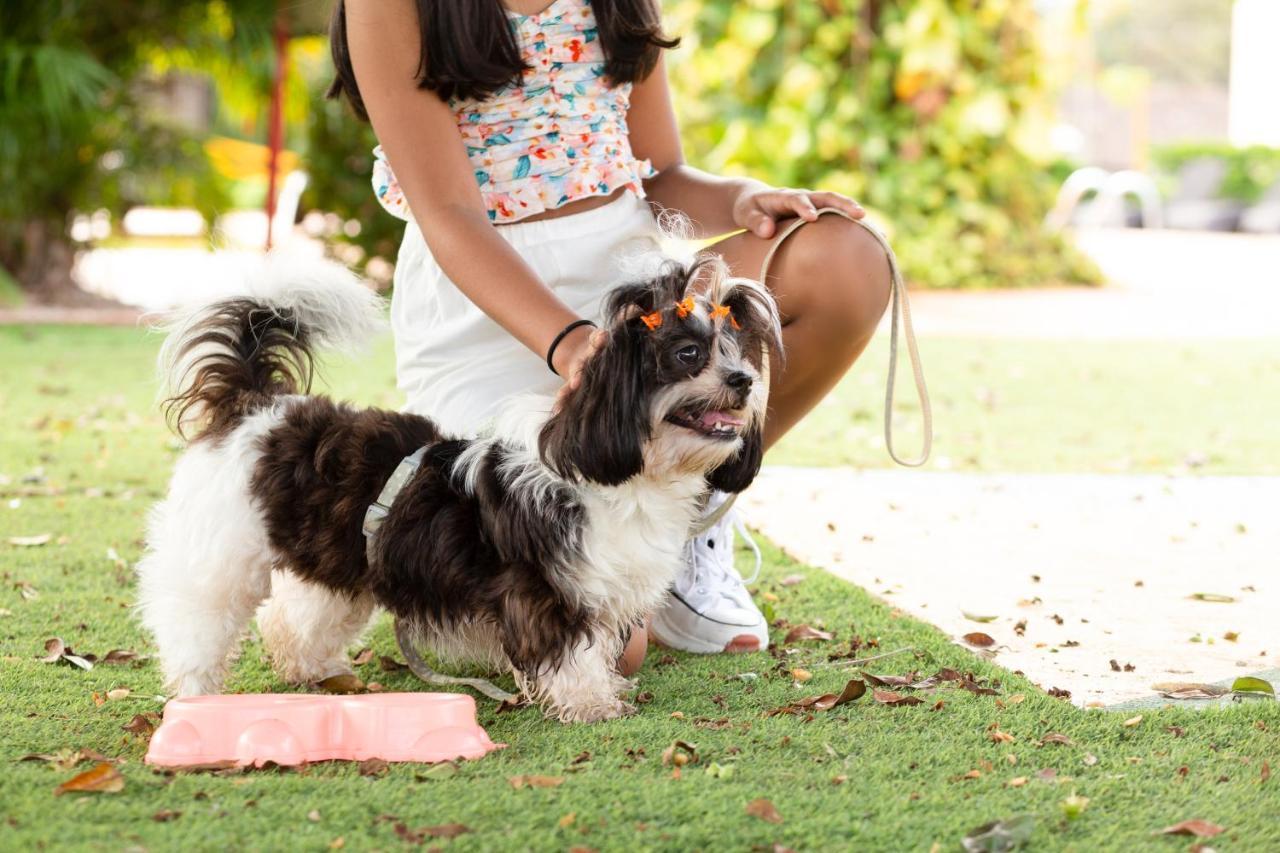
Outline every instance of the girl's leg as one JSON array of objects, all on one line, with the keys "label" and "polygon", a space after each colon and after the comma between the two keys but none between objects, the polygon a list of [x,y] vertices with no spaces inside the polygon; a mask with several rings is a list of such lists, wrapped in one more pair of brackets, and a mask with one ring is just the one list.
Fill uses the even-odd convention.
[{"label": "girl's leg", "polygon": [[[823,398],[867,346],[889,301],[891,281],[888,259],[878,241],[862,227],[840,216],[827,214],[786,236],[775,254],[766,284],[777,298],[782,318],[785,360],[773,359],[769,414],[765,429],[765,446],[771,446]],[[720,522],[693,540],[685,570],[678,576],[672,597],[651,619],[652,634],[662,643],[693,652],[748,651],[764,648],[768,641],[768,628],[735,568],[733,554],[734,518],[730,512]],[[720,241],[712,249],[719,252],[737,275],[755,279],[773,242],[746,232]]]},{"label": "girl's leg", "polygon": [[[771,377],[769,416],[765,431],[765,446],[771,446],[802,419],[843,376],[869,343],[887,306],[890,294],[890,274],[887,256],[875,238],[861,226],[837,215],[824,215],[787,236],[774,257],[766,284],[777,298],[782,319],[785,362],[774,359]],[[711,248],[721,254],[736,275],[755,278],[774,239],[763,239],[747,231],[724,239]]]}]

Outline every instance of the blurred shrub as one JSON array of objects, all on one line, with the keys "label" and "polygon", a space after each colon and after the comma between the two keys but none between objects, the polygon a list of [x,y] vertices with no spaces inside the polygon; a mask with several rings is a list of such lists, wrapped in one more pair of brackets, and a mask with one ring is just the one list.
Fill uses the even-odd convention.
[{"label": "blurred shrub", "polygon": [[317,210],[336,215],[337,222],[326,227],[324,235],[328,240],[355,248],[336,252],[343,261],[363,268],[374,257],[394,262],[405,222],[386,212],[377,201],[372,188],[373,149],[377,141],[370,126],[356,118],[345,102],[319,100],[312,107],[309,116],[306,165],[310,178],[302,203],[304,209]]},{"label": "blurred shrub", "polygon": [[836,190],[859,199],[891,226],[894,243],[909,280],[933,287],[1032,286],[1050,281],[1097,282],[1097,269],[1059,237],[1045,232],[1041,224],[1057,188],[1046,157],[1048,128],[1032,0],[918,0],[909,4],[866,0],[668,0],[668,29],[686,39],[670,58],[671,78],[690,162],[716,173],[749,174],[775,184]]},{"label": "blurred shrub", "polygon": [[[1048,132],[1031,0],[920,0],[906,4],[864,0],[666,0],[668,31],[684,38],[682,47],[670,55],[670,74],[689,162],[718,174],[748,174],[774,184],[836,190],[858,198],[888,224],[906,274],[913,282],[936,287],[983,287],[1098,281],[1097,269],[1060,238],[1041,227],[1057,187],[1053,162],[1033,155]],[[306,201],[362,226],[353,241],[369,254],[392,259],[403,225],[380,209],[370,189],[372,134],[345,109],[331,103],[313,111],[308,146],[312,184]]]},{"label": "blurred shrub", "polygon": [[1219,196],[1248,203],[1257,202],[1267,190],[1280,181],[1280,149],[1258,145],[1238,148],[1224,142],[1193,142],[1153,147],[1152,158],[1163,179],[1171,185],[1176,186],[1177,173],[1187,162],[1204,157],[1211,157],[1223,161],[1227,167]]}]

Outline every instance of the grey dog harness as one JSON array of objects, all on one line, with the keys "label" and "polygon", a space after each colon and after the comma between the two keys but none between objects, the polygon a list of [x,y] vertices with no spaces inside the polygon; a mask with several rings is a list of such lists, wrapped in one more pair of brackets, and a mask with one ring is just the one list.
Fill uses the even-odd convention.
[{"label": "grey dog harness", "polygon": [[[366,541],[366,557],[371,566],[374,562],[376,537],[399,494],[418,471],[427,450],[425,445],[402,460],[388,479],[374,503],[367,508],[362,528]],[[437,672],[425,663],[414,646],[411,632],[403,621],[397,616],[394,628],[396,640],[410,670],[418,677],[429,684],[466,685],[489,697],[501,702],[517,703],[520,698],[516,695],[504,691],[485,679],[449,676]]]}]

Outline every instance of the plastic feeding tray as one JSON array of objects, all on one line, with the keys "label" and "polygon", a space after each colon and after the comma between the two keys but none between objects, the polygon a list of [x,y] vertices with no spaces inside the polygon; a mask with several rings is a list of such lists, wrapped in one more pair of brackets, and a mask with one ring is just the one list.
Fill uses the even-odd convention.
[{"label": "plastic feeding tray", "polygon": [[392,762],[436,762],[458,758],[477,759],[504,745],[494,743],[477,723],[475,701],[468,695],[445,693],[388,693],[348,696],[287,694],[217,695],[173,699],[165,705],[162,723],[152,736],[145,760],[148,764],[171,767],[228,763],[241,766],[270,763],[289,766],[315,761],[380,759]]}]

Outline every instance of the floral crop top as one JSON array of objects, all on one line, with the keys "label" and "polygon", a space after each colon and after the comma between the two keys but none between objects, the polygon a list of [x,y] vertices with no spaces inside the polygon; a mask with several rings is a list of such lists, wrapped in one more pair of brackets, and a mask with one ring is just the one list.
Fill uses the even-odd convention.
[{"label": "floral crop top", "polygon": [[[610,86],[604,76],[604,57],[590,0],[555,0],[540,13],[526,17],[507,11],[526,67],[518,84],[508,84],[484,100],[454,99],[450,102],[491,222],[509,223],[586,197],[608,195],[623,186],[643,197],[642,180],[657,174],[648,160],[637,160],[631,152],[626,123],[631,84]],[[412,219],[406,201],[380,146],[374,149],[373,187],[382,207],[401,219]]]}]

